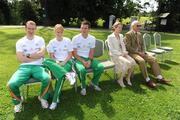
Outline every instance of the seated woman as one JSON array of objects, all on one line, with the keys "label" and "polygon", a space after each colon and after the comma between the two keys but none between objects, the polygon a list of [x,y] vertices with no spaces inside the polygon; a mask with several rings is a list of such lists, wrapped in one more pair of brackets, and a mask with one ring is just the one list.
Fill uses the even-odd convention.
[{"label": "seated woman", "polygon": [[133,71],[135,63],[134,59],[133,59],[129,56],[124,43],[123,40],[123,35],[119,33],[122,31],[122,26],[120,22],[115,22],[112,27],[112,29],[113,33],[109,35],[107,39],[109,48],[109,53],[112,60],[115,64],[115,69],[118,76],[118,81],[117,81],[121,87],[125,87],[123,80],[127,72],[127,74],[126,78],[128,85],[132,86],[132,84],[130,80],[131,75]]},{"label": "seated woman", "polygon": [[43,63],[44,65],[48,67],[48,68],[52,73],[54,77],[58,79],[55,85],[55,88],[52,103],[49,108],[52,110],[56,109],[57,105],[58,101],[59,103],[59,99],[61,92],[61,91],[63,84],[63,77],[65,76],[70,80],[70,84],[73,85],[75,82],[75,73],[69,71],[72,71],[72,63],[71,59],[72,57],[72,53],[73,47],[72,49],[72,44],[69,38],[63,37],[63,33],[64,29],[62,25],[61,24],[57,24],[54,29],[55,33],[55,38],[51,40],[47,46],[47,50],[49,54],[50,58],[51,59],[46,59]]}]

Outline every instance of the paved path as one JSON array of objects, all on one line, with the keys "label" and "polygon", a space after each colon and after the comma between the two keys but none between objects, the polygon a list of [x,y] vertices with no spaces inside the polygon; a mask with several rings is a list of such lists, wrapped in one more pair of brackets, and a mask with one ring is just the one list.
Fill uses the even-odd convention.
[{"label": "paved path", "polygon": [[[7,28],[22,28],[25,26],[17,25],[0,25],[0,29]],[[112,30],[108,29],[100,29],[96,28],[96,29],[93,28],[90,30],[94,31],[95,30],[101,32],[108,32],[109,30],[109,32]],[[69,27],[65,27],[65,29],[70,30],[79,30],[79,28]],[[38,28],[48,27],[49,29],[53,29],[53,27],[49,26],[38,26]]]}]

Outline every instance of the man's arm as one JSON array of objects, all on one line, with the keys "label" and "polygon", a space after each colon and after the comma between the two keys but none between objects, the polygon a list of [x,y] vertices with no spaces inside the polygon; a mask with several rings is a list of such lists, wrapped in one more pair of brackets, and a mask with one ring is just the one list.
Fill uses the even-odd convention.
[{"label": "man's arm", "polygon": [[72,58],[72,52],[68,52],[68,55],[64,61],[65,63]]},{"label": "man's arm", "polygon": [[73,51],[73,56],[78,60],[83,63],[84,61],[77,53],[77,49],[75,47]]},{"label": "man's arm", "polygon": [[30,58],[29,57],[24,55],[23,52],[18,52],[17,51],[16,56],[19,62],[20,61],[22,63],[26,63],[34,61],[34,59]]},{"label": "man's arm", "polygon": [[94,56],[94,48],[91,48],[89,54],[89,60],[92,60]]},{"label": "man's arm", "polygon": [[52,59],[55,59],[54,53],[49,53],[49,57]]},{"label": "man's arm", "polygon": [[89,53],[89,59],[86,63],[86,68],[89,68],[91,65],[92,59],[93,61],[94,53],[94,48],[91,48],[90,52]]},{"label": "man's arm", "polygon": [[85,61],[77,54],[77,50],[78,49],[74,48],[73,55],[76,59],[80,61],[87,69],[89,66],[86,61]]},{"label": "man's arm", "polygon": [[38,59],[39,59],[44,56],[45,52],[45,48],[43,46],[40,50],[35,53],[27,55],[24,55],[23,52],[17,52],[16,55],[18,60],[22,63],[26,63],[34,61]]},{"label": "man's arm", "polygon": [[69,60],[72,58],[72,52],[68,52],[68,56],[66,58],[63,62],[59,63],[60,65],[64,66],[68,61]]},{"label": "man's arm", "polygon": [[45,53],[45,47],[41,47],[43,48],[39,48],[41,49],[35,53],[31,54],[30,55],[29,57],[33,59],[39,59],[43,57]]}]

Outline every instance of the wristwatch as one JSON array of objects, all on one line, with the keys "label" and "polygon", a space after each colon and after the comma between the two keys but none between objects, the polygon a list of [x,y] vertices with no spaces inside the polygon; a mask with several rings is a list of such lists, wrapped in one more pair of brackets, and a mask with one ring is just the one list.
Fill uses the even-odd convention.
[{"label": "wristwatch", "polygon": [[27,53],[26,57],[29,58],[31,58],[29,53],[28,55]]}]

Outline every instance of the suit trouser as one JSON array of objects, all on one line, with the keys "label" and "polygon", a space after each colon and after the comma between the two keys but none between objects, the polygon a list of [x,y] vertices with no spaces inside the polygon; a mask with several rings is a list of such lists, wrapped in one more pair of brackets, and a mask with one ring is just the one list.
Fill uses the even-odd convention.
[{"label": "suit trouser", "polygon": [[48,68],[52,73],[55,78],[57,78],[57,80],[55,84],[55,88],[52,102],[58,102],[59,97],[60,97],[63,85],[64,82],[63,77],[65,77],[65,74],[70,71],[72,70],[72,61],[69,60],[63,67],[56,63],[56,61],[51,59],[46,59],[43,63],[44,65],[48,67]]},{"label": "suit trouser", "polygon": [[38,65],[20,65],[18,69],[13,75],[10,79],[8,83],[8,87],[11,93],[11,95],[13,99],[14,100],[12,100],[15,105],[19,104],[21,100],[20,98],[20,94],[19,87],[25,83],[25,82],[29,80],[30,77],[32,77],[42,82],[42,86],[41,89],[40,94],[42,98],[47,100],[49,95],[48,92],[47,93],[50,83],[50,77],[49,75],[42,66]]},{"label": "suit trouser", "polygon": [[146,68],[146,63],[147,61],[149,65],[150,64],[152,70],[155,77],[158,77],[156,76],[161,75],[160,67],[156,59],[155,57],[154,59],[154,57],[147,54],[146,54],[144,58],[143,58],[137,54],[131,54],[132,58],[136,59],[135,60],[139,65],[139,66],[145,80],[148,76],[147,67]]},{"label": "suit trouser", "polygon": [[[93,84],[98,85],[98,82],[101,75],[103,73],[104,67],[100,62],[94,59],[91,61],[90,69],[91,67],[93,70],[93,77],[92,82]],[[81,84],[81,86],[82,88],[86,88],[86,75],[87,71],[85,67],[84,66],[80,61],[76,60],[76,63],[75,63],[78,76],[80,80]],[[86,61],[90,60],[87,58],[86,58],[80,57]]]}]

